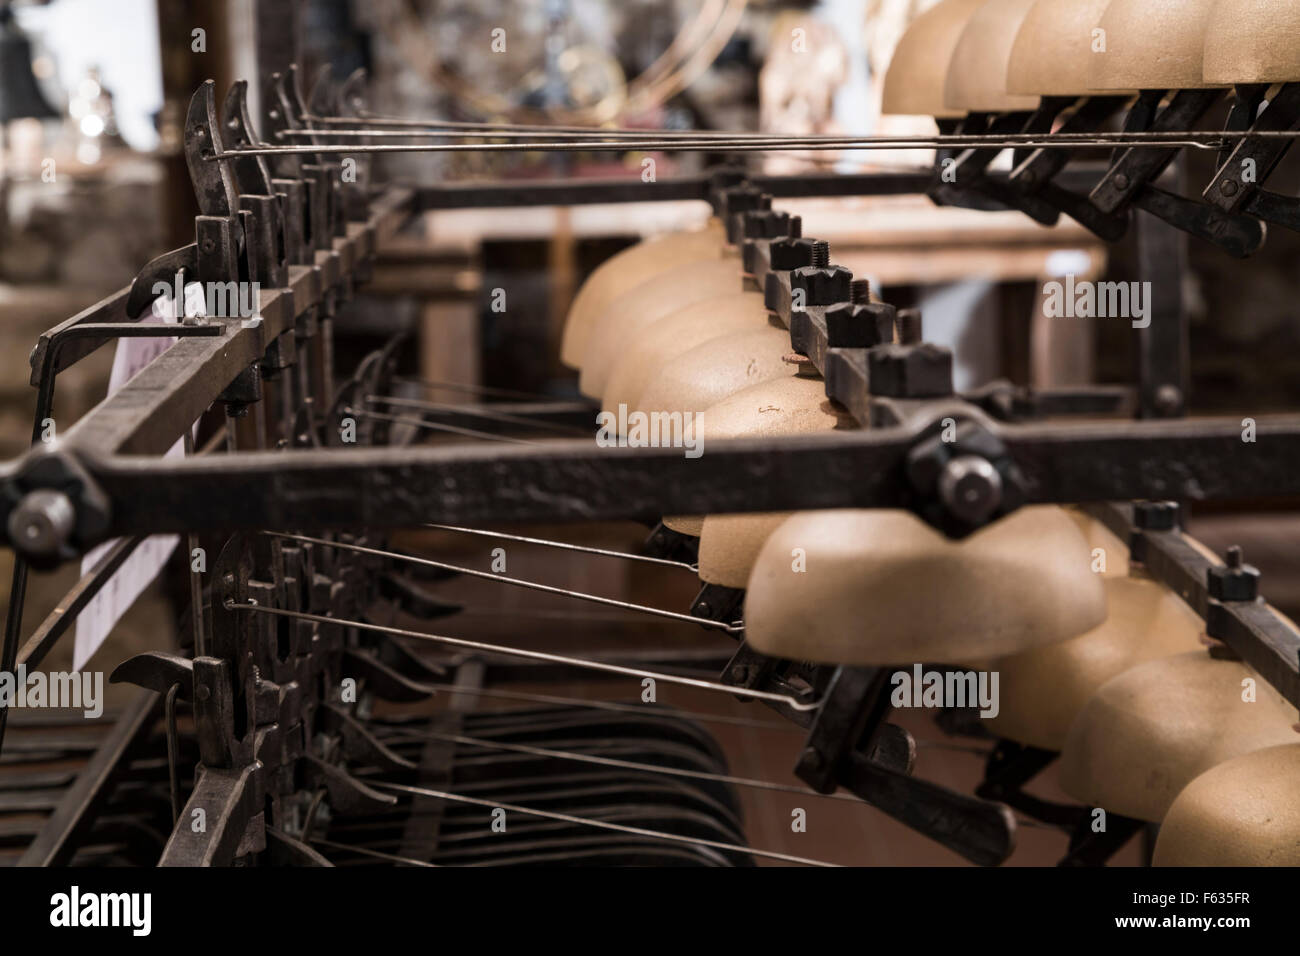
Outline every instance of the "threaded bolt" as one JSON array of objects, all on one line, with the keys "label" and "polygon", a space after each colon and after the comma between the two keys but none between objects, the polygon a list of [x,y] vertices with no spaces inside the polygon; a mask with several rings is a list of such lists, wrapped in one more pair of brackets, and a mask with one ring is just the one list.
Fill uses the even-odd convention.
[{"label": "threaded bolt", "polygon": [[856,304],[870,304],[870,281],[864,278],[859,278],[853,280],[850,286],[850,302]]},{"label": "threaded bolt", "polygon": [[811,266],[819,268],[824,268],[829,266],[829,242],[818,240],[813,243],[812,254],[812,261]]},{"label": "threaded bolt", "polygon": [[920,311],[915,309],[901,309],[896,316],[896,325],[899,344],[907,345],[920,344],[923,339],[922,317]]}]

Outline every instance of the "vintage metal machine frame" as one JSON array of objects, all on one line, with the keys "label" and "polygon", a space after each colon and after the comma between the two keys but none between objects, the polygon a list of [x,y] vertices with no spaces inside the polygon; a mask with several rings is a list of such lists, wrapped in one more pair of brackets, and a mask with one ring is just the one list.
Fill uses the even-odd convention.
[{"label": "vintage metal machine frame", "polygon": [[[0,669],[35,668],[147,534],[234,535],[207,575],[191,623],[192,658],[150,653],[123,663],[113,677],[145,687],[23,859],[41,865],[65,861],[131,749],[177,697],[192,702],[202,764],[188,808],[205,808],[210,824],[202,833],[178,826],[162,857],[164,864],[221,864],[258,857],[308,864],[325,862],[301,837],[301,790],[322,788],[339,809],[390,805],[395,798],[348,774],[349,759],[402,767],[334,692],[345,675],[399,699],[437,671],[355,621],[368,598],[419,601],[382,553],[385,530],[418,524],[611,519],[835,507],[907,507],[951,536],[961,536],[1027,503],[1083,503],[1129,545],[1132,558],[1204,617],[1206,632],[1300,706],[1300,636],[1257,595],[1257,574],[1234,555],[1216,564],[1180,530],[1178,502],[1294,494],[1300,457],[1300,416],[1260,418],[1254,443],[1243,443],[1240,421],[1184,420],[1187,323],[1175,293],[1140,333],[1139,420],[1069,425],[1050,418],[1117,409],[1124,389],[1027,390],[999,383],[964,396],[953,391],[950,352],[922,341],[919,318],[869,301],[824,244],[801,235],[799,218],[771,210],[772,198],[930,192],[942,201],[977,201],[939,186],[934,174],[756,176],[731,168],[665,182],[556,182],[415,188],[342,183],[334,154],[226,157],[259,144],[242,84],[235,84],[219,116],[211,82],[195,94],[186,124],[186,153],[200,208],[194,243],[150,263],[133,284],[43,334],[31,358],[39,424],[50,412],[57,375],[105,344],[127,336],[178,336],[167,352],[47,446],[0,466],[0,524],[18,555]],[[371,357],[348,382],[331,382],[333,319],[367,275],[377,247],[418,213],[438,209],[681,199],[709,201],[742,252],[746,285],[755,289],[861,430],[781,439],[718,441],[697,461],[670,449],[606,449],[580,439],[530,446],[419,447],[398,441],[383,422],[365,425],[355,446],[336,439],[351,394],[382,394],[392,370],[393,346]],[[958,794],[910,775],[914,745],[906,733],[886,723],[883,669],[811,666],[763,657],[741,643],[723,654],[720,681],[761,699],[808,731],[797,774],[822,793],[843,787],[976,862],[997,864],[1011,852],[1014,827],[1004,803],[1073,832],[1069,863],[1099,862],[1132,830],[1093,840],[1068,811],[1036,803],[1018,789],[1051,755],[1012,748],[999,751],[978,796]],[[192,319],[178,325],[139,320],[154,284],[179,272],[203,282],[261,282],[259,317]],[[27,567],[71,559],[110,537],[119,540],[24,642],[20,635]],[[223,435],[184,459],[160,457],[215,402],[235,420],[259,402],[273,402],[277,416],[259,415],[256,447],[221,450]],[[1177,219],[1189,213],[1184,201],[1139,222],[1141,274],[1174,289],[1186,254]],[[265,114],[272,130],[314,128],[291,69],[264,77]],[[1067,208],[1061,189],[1098,182],[1097,169],[1064,166],[1062,150],[1023,156],[1057,185],[1034,193]],[[987,173],[972,149],[978,203],[1023,209],[1016,177]],[[1176,157],[1173,149],[1117,156],[1099,181],[1114,184],[1121,166],[1149,185]],[[730,621],[742,595],[706,585],[692,611],[700,620]],[[469,688],[495,666],[466,655],[452,676]],[[311,108],[345,110],[354,97],[316,89]],[[1119,200],[1106,203],[1105,215],[1126,215]],[[945,424],[956,428],[956,441],[939,440]],[[682,545],[661,531],[658,548]]]}]

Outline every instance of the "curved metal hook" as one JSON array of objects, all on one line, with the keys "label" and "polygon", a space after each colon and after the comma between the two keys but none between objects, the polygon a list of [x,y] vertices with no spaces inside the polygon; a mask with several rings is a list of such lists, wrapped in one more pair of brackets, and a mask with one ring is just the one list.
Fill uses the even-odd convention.
[{"label": "curved metal hook", "polygon": [[317,71],[305,103],[313,116],[331,116],[337,114],[337,91],[331,82],[332,69],[328,63],[321,66]]},{"label": "curved metal hook", "polygon": [[[248,84],[246,80],[237,80],[229,89],[222,108],[223,129],[231,147],[235,149],[251,148],[259,143],[249,114],[247,98]],[[264,157],[240,157],[233,164],[236,177],[244,194],[269,196],[275,194],[269,167]]]},{"label": "curved metal hook", "polygon": [[368,77],[366,68],[358,68],[347,77],[339,89],[338,96],[338,115],[345,116],[360,117],[365,108],[365,88]]},{"label": "curved metal hook", "polygon": [[204,82],[192,97],[186,121],[184,137],[184,153],[201,215],[230,217],[238,212],[238,192],[228,163],[210,161],[224,153],[215,101],[215,82],[209,79]]}]

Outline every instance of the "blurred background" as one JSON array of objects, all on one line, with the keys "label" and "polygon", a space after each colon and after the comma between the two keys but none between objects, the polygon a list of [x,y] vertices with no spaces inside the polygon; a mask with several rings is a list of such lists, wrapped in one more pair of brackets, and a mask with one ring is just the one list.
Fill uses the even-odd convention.
[{"label": "blurred background", "polygon": [[[282,0],[298,13],[304,78],[327,64],[337,80],[364,66],[371,112],[406,117],[803,134],[933,133],[930,118],[879,116],[880,87],[897,39],[930,0]],[[221,95],[235,78],[254,76],[258,37],[254,0],[0,0],[0,454],[9,459],[29,446],[34,404],[28,356],[39,334],[126,284],[151,257],[192,240],[196,209],[180,146],[184,114],[196,86],[212,77]],[[687,202],[431,212],[382,250],[373,280],[336,329],[340,370],[400,328],[412,332],[405,370],[444,389],[431,397],[452,403],[482,388],[560,397],[576,396],[575,374],[558,363],[558,338],[569,304],[587,273],[612,253],[649,235],[699,225],[710,215],[705,204]],[[993,213],[935,206],[922,196],[776,202],[804,218],[804,234],[830,240],[834,260],[867,277],[889,302],[924,309],[927,338],[956,349],[958,390],[1001,377],[1033,386],[1132,381],[1137,340],[1126,322],[1044,319],[1042,284],[1060,276],[1125,278],[1133,255],[1125,243],[1108,249],[1067,219],[1048,230],[1013,212]],[[1242,264],[1192,242],[1184,290],[1192,325],[1191,413],[1253,415],[1300,407],[1299,237],[1277,229],[1254,260]],[[652,158],[658,179],[698,171],[722,158],[707,153],[627,154],[456,153],[376,157],[375,178],[423,183],[563,177],[635,177]],[[1236,542],[1264,573],[1264,594],[1293,617],[1300,616],[1300,511],[1265,512],[1248,504],[1193,512],[1191,530],[1216,549]],[[137,648],[165,645],[176,615],[163,580],[140,599],[90,666],[107,668]],[[753,162],[769,172],[927,165],[926,153],[777,153]],[[104,397],[113,350],[105,349],[60,376],[55,421],[70,423]],[[857,849],[894,862],[945,862],[951,856],[874,814]],[[575,562],[569,585],[665,606],[689,600],[690,594],[647,593],[633,571],[599,571]],[[740,737],[732,743],[739,773],[772,777],[789,769],[783,749]],[[78,576],[73,567],[33,577],[25,618],[27,634]],[[932,775],[967,790],[980,769],[978,756],[957,754]],[[574,643],[609,626],[555,609],[556,639]],[[628,549],[643,528],[594,530],[592,542]],[[1212,172],[1210,155],[1189,157],[1188,182],[1203,182]],[[1269,182],[1279,192],[1300,187],[1284,167]],[[497,288],[509,296],[506,313],[489,307]],[[834,844],[811,852],[801,843],[797,851],[835,858]],[[693,706],[728,706],[702,696]]]}]

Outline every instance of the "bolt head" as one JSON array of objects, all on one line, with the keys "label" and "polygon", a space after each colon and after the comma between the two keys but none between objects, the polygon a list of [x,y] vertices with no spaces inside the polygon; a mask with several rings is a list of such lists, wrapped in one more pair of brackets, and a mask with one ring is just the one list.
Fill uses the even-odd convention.
[{"label": "bolt head", "polygon": [[938,486],[940,497],[945,506],[953,515],[970,524],[981,524],[996,511],[1002,500],[1002,482],[1000,474],[988,460],[978,455],[960,455],[949,461],[939,475]]},{"label": "bolt head", "polygon": [[1258,596],[1259,570],[1252,565],[1241,563],[1235,566],[1231,564],[1221,567],[1212,567],[1207,570],[1207,589],[1210,597],[1220,601],[1254,601]]},{"label": "bolt head", "polygon": [[769,247],[770,267],[774,270],[788,271],[811,265],[813,258],[813,240],[803,237],[774,240]]},{"label": "bolt head", "polygon": [[23,553],[43,557],[54,557],[69,543],[76,524],[75,508],[70,498],[60,490],[38,489],[26,494],[10,514],[8,521],[8,532],[11,540]]},{"label": "bolt head", "polygon": [[1183,394],[1180,388],[1171,384],[1165,384],[1158,387],[1154,395],[1154,406],[1162,415],[1173,416],[1178,414],[1183,404]]},{"label": "bolt head", "polygon": [[898,398],[934,398],[950,396],[953,392],[952,368],[953,356],[949,349],[930,344],[916,345],[884,345],[868,350],[868,382],[870,393],[875,396]]},{"label": "bolt head", "polygon": [[879,303],[860,304],[854,303],[838,303],[828,307],[824,314],[827,331],[827,345],[833,348],[866,348],[891,343],[896,310],[891,306]]},{"label": "bolt head", "polygon": [[804,306],[829,306],[836,303],[849,301],[851,293],[852,273],[840,266],[833,265],[825,267],[805,266],[794,270],[791,275],[791,289],[801,289],[805,292]]},{"label": "bolt head", "polygon": [[1140,530],[1165,531],[1174,529],[1178,523],[1179,505],[1173,501],[1142,501],[1134,504],[1134,523]]},{"label": "bolt head", "polygon": [[774,239],[790,236],[790,215],[785,212],[766,209],[746,212],[743,216],[743,227],[744,237],[750,239]]},{"label": "bolt head", "polygon": [[724,209],[720,211],[727,217],[737,214],[770,207],[771,197],[751,185],[743,184],[728,189],[723,192]]}]

